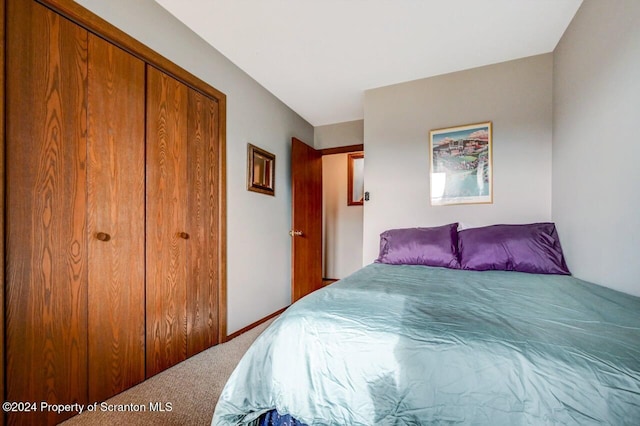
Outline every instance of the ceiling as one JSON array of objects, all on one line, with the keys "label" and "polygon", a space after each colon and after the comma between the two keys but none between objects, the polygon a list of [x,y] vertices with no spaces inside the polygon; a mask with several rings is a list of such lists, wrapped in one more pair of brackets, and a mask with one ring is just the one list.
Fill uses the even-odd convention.
[{"label": "ceiling", "polygon": [[583,0],[187,0],[155,0],[283,102],[314,126],[363,119],[363,99],[365,90],[549,52],[553,50]]}]

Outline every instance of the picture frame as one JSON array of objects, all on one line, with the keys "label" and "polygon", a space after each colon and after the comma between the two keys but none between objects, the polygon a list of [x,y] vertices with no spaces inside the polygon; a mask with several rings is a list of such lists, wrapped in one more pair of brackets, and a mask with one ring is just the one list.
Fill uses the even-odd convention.
[{"label": "picture frame", "polygon": [[431,130],[429,138],[430,173],[430,197],[431,205],[484,204],[489,204],[493,202],[493,172],[492,149],[492,121]]},{"label": "picture frame", "polygon": [[347,201],[347,206],[364,205],[364,152],[356,152],[347,154],[348,164],[348,172]]},{"label": "picture frame", "polygon": [[276,156],[273,154],[248,142],[247,153],[247,190],[273,196],[275,196],[275,176]]}]

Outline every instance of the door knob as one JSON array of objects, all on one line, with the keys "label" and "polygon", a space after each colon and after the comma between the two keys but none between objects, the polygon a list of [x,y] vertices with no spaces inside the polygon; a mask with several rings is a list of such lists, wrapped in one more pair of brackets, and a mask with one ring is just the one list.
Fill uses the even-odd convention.
[{"label": "door knob", "polygon": [[302,236],[303,234],[303,232],[298,230],[291,230],[290,232],[289,230],[289,235],[293,237],[296,236]]},{"label": "door knob", "polygon": [[109,241],[111,238],[109,234],[107,233],[102,232],[98,232],[95,236],[98,240],[105,242]]}]

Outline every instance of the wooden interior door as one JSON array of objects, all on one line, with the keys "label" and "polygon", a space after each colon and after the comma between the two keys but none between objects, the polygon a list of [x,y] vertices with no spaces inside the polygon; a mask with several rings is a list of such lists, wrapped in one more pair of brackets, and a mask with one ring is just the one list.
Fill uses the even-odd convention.
[{"label": "wooden interior door", "polygon": [[189,233],[187,252],[187,356],[191,356],[218,343],[218,284],[220,279],[217,266],[219,259],[218,241],[221,237],[219,224],[220,212],[218,204],[220,187],[218,183],[219,145],[218,141],[219,111],[217,102],[190,88],[188,92],[188,202],[187,229]]},{"label": "wooden interior door", "polygon": [[[7,2],[6,63],[7,80],[6,91],[7,248],[6,257],[6,400],[57,403],[87,403],[87,254],[86,231],[86,125],[87,31],[32,1],[12,0]],[[9,424],[55,424],[74,413],[60,414],[38,411],[8,414]]]},{"label": "wooden interior door", "polygon": [[322,154],[296,138],[292,138],[292,145],[292,239],[292,303],[322,286]]},{"label": "wooden interior door", "polygon": [[140,60],[96,36],[89,33],[88,94],[88,299],[88,336],[89,401],[102,401],[144,380],[145,376],[145,272],[144,268],[145,228],[145,64]]},{"label": "wooden interior door", "polygon": [[188,236],[186,229],[187,183],[187,114],[188,90],[185,85],[153,67],[147,65],[147,175],[146,216],[147,230],[146,253],[147,286],[146,297],[146,373],[149,377],[185,359],[187,343],[186,259]]}]

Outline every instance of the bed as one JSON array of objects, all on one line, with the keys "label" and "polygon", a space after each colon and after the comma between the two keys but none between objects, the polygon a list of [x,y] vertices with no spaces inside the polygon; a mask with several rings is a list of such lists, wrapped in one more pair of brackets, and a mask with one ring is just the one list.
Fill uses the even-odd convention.
[{"label": "bed", "polygon": [[223,390],[214,413],[212,425],[258,424],[268,416],[286,415],[287,423],[312,425],[465,424],[518,425],[528,424],[640,424],[640,299],[562,274],[531,273],[512,270],[479,270],[401,263],[373,263],[344,279],[311,294],[292,305],[263,332],[246,353]]}]

